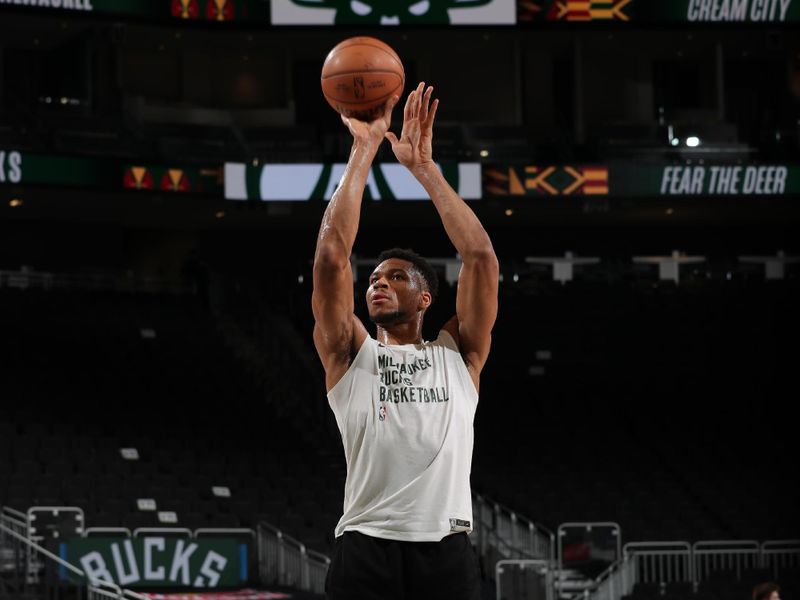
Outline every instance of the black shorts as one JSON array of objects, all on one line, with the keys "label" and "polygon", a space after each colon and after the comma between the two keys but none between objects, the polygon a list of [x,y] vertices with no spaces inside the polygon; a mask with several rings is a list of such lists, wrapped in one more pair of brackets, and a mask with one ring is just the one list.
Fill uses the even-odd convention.
[{"label": "black shorts", "polygon": [[335,540],[334,552],[325,583],[326,599],[334,600],[480,600],[480,570],[477,556],[466,533],[450,534],[438,542],[405,542],[372,537],[350,530]]}]

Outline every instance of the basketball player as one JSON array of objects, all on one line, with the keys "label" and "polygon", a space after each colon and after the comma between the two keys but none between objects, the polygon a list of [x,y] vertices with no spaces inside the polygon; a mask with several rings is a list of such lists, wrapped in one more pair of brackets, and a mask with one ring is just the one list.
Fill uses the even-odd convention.
[{"label": "basketball player", "polygon": [[[477,559],[467,535],[472,529],[472,511],[469,479],[473,446],[473,419],[477,405],[480,373],[489,353],[491,332],[497,314],[499,269],[491,241],[475,214],[448,184],[432,160],[432,127],[439,101],[431,102],[432,88],[421,84],[407,96],[401,138],[388,131],[396,96],[389,101],[382,116],[369,123],[342,117],[353,137],[352,150],[341,182],[326,210],[319,230],[313,273],[314,342],[325,370],[328,399],[342,436],[347,465],[343,514],[335,530],[335,549],[325,585],[329,600],[477,600],[480,596],[480,575]],[[421,339],[424,314],[435,298],[438,286],[435,272],[423,258],[410,251],[395,249],[383,253],[369,279],[366,295],[369,317],[378,327],[374,340],[354,313],[353,279],[349,259],[357,232],[363,192],[371,164],[383,139],[388,139],[399,162],[409,169],[428,193],[449,238],[464,261],[458,282],[455,316],[445,324],[434,341]]]}]

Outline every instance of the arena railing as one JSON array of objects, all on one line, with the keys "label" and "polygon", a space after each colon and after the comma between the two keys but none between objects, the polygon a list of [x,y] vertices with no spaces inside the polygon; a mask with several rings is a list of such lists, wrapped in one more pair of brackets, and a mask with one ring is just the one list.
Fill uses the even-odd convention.
[{"label": "arena railing", "polygon": [[620,600],[621,596],[630,595],[637,580],[637,575],[635,561],[629,556],[623,556],[596,577],[591,590],[584,590],[584,597],[590,600]]},{"label": "arena railing", "polygon": [[495,597],[499,600],[508,600],[520,598],[535,598],[539,600],[554,600],[555,592],[553,564],[546,560],[526,559],[504,559],[497,561],[495,568]]},{"label": "arena railing", "polygon": [[762,568],[771,570],[774,579],[778,579],[780,569],[800,569],[800,540],[774,540],[772,541],[765,541],[761,546]]},{"label": "arena railing", "polygon": [[694,565],[691,545],[687,542],[678,541],[674,542],[633,542],[623,545],[623,557],[629,557],[633,562],[638,582],[644,583],[677,582],[694,582]]},{"label": "arena railing", "polygon": [[12,570],[19,575],[19,585],[26,586],[31,583],[32,555],[27,547],[22,553],[18,542],[10,544],[8,540],[14,540],[16,535],[23,538],[30,538],[28,515],[24,513],[4,505],[0,511],[0,550],[0,566],[4,563],[12,566]]},{"label": "arena railing", "polygon": [[[630,593],[636,583],[658,583],[662,584],[691,583],[695,585],[717,571],[732,573],[738,581],[750,569],[770,569],[772,578],[779,580],[781,569],[795,569],[800,567],[800,540],[771,540],[760,543],[750,540],[697,541],[693,546],[687,542],[643,542],[629,543],[624,546],[622,558],[605,572],[598,577],[588,595],[589,600],[619,600],[624,595]],[[615,577],[615,573],[619,574],[613,582],[607,580]]]},{"label": "arena railing", "polygon": [[[0,549],[7,548],[9,544],[9,539],[13,540],[12,551],[15,555],[15,567],[23,569],[17,591],[23,595],[29,594],[33,588],[29,570],[32,564],[41,557],[67,570],[82,580],[87,590],[88,600],[148,600],[147,597],[127,589],[123,589],[113,583],[96,580],[90,581],[82,570],[41,546],[19,531],[21,523],[18,518],[12,526],[8,524],[12,522],[8,515],[14,513],[25,514],[3,506],[0,522]],[[45,595],[49,598],[55,596],[51,591],[47,591]],[[23,545],[25,558],[20,556]],[[73,583],[76,588],[82,584]]]},{"label": "arena railing", "polygon": [[27,537],[28,533],[28,527],[27,514],[4,505],[0,511],[0,523],[4,524]]},{"label": "arena railing", "polygon": [[107,271],[84,273],[55,273],[35,271],[24,267],[18,271],[0,270],[0,288],[55,290],[62,289],[90,291],[108,291],[183,294],[192,293],[194,289],[183,282],[154,277],[140,276],[127,271]]},{"label": "arena railing", "polygon": [[705,580],[711,572],[723,570],[728,571],[735,571],[737,579],[741,577],[743,571],[762,567],[761,556],[761,547],[758,541],[750,540],[737,541],[733,540],[712,540],[710,541],[700,541],[693,544],[692,549],[695,580],[700,581]]},{"label": "arena railing", "polygon": [[288,586],[316,593],[324,593],[325,578],[330,562],[330,558],[320,553],[307,549],[304,544],[285,534],[279,529],[265,522],[261,522],[258,526],[257,542],[258,546],[259,576],[262,583],[271,583]]},{"label": "arena railing", "polygon": [[528,559],[545,560],[553,563],[555,559],[555,534],[545,527],[540,525],[508,508],[479,494],[473,494],[473,517],[475,521],[473,529],[477,535],[476,544],[482,557],[489,554],[489,546],[493,541],[498,544],[501,556],[506,559]]}]

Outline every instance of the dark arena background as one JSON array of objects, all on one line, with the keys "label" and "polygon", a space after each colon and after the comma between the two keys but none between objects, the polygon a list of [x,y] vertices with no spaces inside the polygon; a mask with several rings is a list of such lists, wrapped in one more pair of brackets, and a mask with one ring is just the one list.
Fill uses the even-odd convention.
[{"label": "dark arena background", "polygon": [[[0,599],[322,599],[347,475],[341,439],[326,399],[323,371],[312,342],[312,266],[318,226],[347,160],[352,137],[320,93],[320,70],[328,50],[347,37],[369,34],[393,46],[405,64],[406,93],[425,80],[441,101],[434,130],[434,159],[489,232],[500,264],[499,311],[474,425],[472,544],[480,563],[484,599],[523,600],[748,600],[756,583],[777,582],[782,600],[800,600],[798,341],[800,327],[800,0],[351,0],[0,0]],[[426,340],[452,315],[460,261],[431,203],[406,176],[385,142],[369,175],[353,257],[356,311],[366,323],[366,279],[382,249],[408,246],[434,261],[444,289],[426,319]],[[395,110],[392,131],[399,133],[403,106]]]}]

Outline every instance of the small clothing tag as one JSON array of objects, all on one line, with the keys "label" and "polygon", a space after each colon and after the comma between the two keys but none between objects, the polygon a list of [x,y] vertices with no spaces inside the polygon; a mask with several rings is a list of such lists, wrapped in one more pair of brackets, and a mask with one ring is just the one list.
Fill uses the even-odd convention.
[{"label": "small clothing tag", "polygon": [[470,521],[452,518],[450,518],[450,531],[453,532],[468,531],[471,527]]}]

